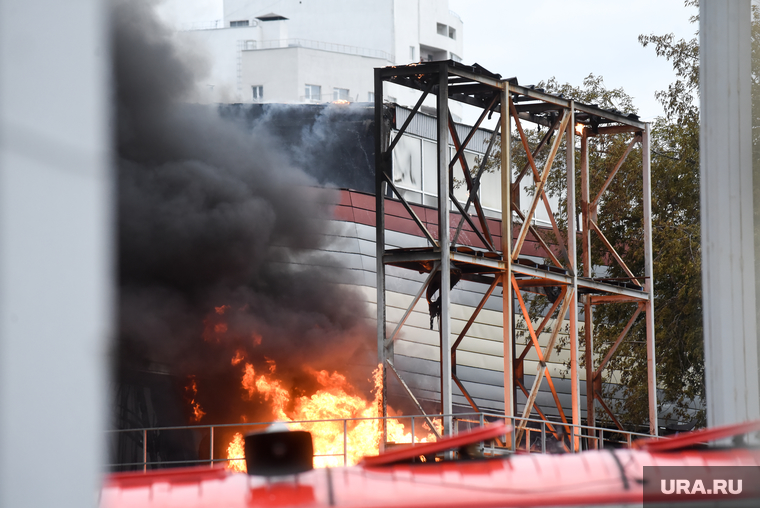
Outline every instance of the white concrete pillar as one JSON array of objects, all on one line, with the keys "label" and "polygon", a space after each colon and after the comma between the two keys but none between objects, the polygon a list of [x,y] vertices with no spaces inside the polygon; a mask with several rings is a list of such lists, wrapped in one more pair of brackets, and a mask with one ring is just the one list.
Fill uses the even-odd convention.
[{"label": "white concrete pillar", "polygon": [[701,128],[700,136],[703,297],[704,315],[707,421],[710,426],[744,421],[760,417],[760,399],[758,387],[758,340],[756,327],[751,129],[750,49],[750,0],[701,0],[700,5],[700,60]]},{"label": "white concrete pillar", "polygon": [[0,0],[0,507],[96,507],[104,456],[104,441],[107,339],[111,333],[112,295],[112,193],[109,108],[110,57],[108,3],[97,0],[60,1],[52,0]]}]

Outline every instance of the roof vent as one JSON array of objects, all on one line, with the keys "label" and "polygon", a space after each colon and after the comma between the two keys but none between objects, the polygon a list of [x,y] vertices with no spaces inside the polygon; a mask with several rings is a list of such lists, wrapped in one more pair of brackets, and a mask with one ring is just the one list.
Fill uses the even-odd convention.
[{"label": "roof vent", "polygon": [[259,16],[255,18],[261,21],[270,21],[287,20],[289,19],[281,15],[274,13],[271,13],[260,16]]},{"label": "roof vent", "polygon": [[313,444],[311,434],[306,431],[289,431],[284,424],[274,424],[265,431],[246,435],[244,447],[248,475],[265,476],[279,476],[296,474],[313,469]]}]

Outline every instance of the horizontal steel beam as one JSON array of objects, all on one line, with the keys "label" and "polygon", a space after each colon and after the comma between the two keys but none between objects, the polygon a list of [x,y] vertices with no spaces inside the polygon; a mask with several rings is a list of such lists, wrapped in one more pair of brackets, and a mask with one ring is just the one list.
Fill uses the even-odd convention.
[{"label": "horizontal steel beam", "polygon": [[[646,123],[629,118],[626,116],[609,111],[575,102],[575,110],[603,118],[642,130],[646,127]],[[562,98],[543,92],[513,84],[509,84],[509,91],[523,95],[565,108],[570,108],[571,104],[570,100]]]},{"label": "horizontal steel beam", "polygon": [[565,108],[570,108],[571,102],[570,100],[562,98],[526,87],[510,83],[508,85],[509,92],[522,95],[556,105]]},{"label": "horizontal steel beam", "polygon": [[[642,131],[637,127],[626,125],[615,125],[617,126],[599,127],[597,130],[599,134],[607,134],[630,133],[639,133]],[[593,133],[589,133],[588,136],[592,137],[596,135]]]},{"label": "horizontal steel beam", "polygon": [[[439,74],[441,67],[441,62],[432,62],[407,65],[385,67],[380,69],[380,74],[383,79],[388,80],[389,78],[414,76],[428,74]],[[502,81],[497,78],[483,75],[458,66],[448,65],[446,66],[448,76],[458,76],[474,82],[482,84],[494,89],[501,90],[502,86]]]},{"label": "horizontal steel beam", "polygon": [[526,121],[546,127],[548,127],[555,131],[556,128],[552,122],[545,117],[535,115],[531,113],[523,112],[522,113],[518,113],[518,117],[522,120]]},{"label": "horizontal steel beam", "polygon": [[388,78],[399,77],[403,77],[428,74],[437,74],[440,70],[440,63],[421,63],[413,65],[390,66],[379,69],[380,77],[387,81]]},{"label": "horizontal steel beam", "polygon": [[449,67],[448,70],[449,75],[460,76],[495,89],[501,90],[503,81],[495,78],[482,75],[464,69],[453,67]]},{"label": "horizontal steel beam", "polygon": [[440,250],[435,249],[426,250],[413,252],[404,251],[398,252],[386,250],[383,256],[383,263],[386,264],[432,261],[440,261],[441,257]]},{"label": "horizontal steel beam", "polygon": [[[647,292],[628,288],[621,287],[601,282],[578,277],[578,287],[580,288],[593,289],[601,292],[624,296],[630,298],[630,301],[647,301],[649,296]],[[595,299],[600,297],[594,296]]]},{"label": "horizontal steel beam", "polygon": [[518,113],[537,113],[559,109],[556,105],[544,102],[540,102],[536,103],[531,102],[526,104],[519,103],[515,104],[515,108]]},{"label": "horizontal steel beam", "polygon": [[644,130],[646,127],[646,123],[626,117],[627,116],[604,110],[590,106],[580,104],[576,102],[575,105],[576,110],[579,111],[604,118],[626,125],[637,128],[639,130]]}]

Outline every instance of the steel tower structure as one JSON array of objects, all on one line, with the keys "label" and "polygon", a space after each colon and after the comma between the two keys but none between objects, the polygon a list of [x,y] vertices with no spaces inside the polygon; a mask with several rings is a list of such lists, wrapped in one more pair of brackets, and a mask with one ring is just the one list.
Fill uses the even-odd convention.
[{"label": "steel tower structure", "polygon": [[[441,393],[441,415],[452,415],[452,383],[456,384],[476,412],[480,410],[456,374],[456,350],[495,288],[502,286],[505,418],[516,417],[515,392],[519,388],[527,397],[522,416],[537,412],[555,435],[562,426],[577,450],[580,446],[580,433],[571,431],[581,425],[580,369],[585,367],[587,426],[595,427],[595,400],[622,431],[622,425],[603,399],[601,391],[602,372],[641,312],[645,313],[650,434],[657,435],[657,415],[653,300],[649,126],[635,116],[603,109],[519,85],[514,78],[505,80],[477,65],[469,66],[449,60],[375,69],[377,318],[378,359],[386,373],[396,376],[421,413],[423,409],[394,366],[394,342],[416,303],[431,285],[439,292],[440,314],[439,320]],[[427,97],[436,97],[437,139],[437,225],[425,224],[392,182],[392,152]],[[644,273],[635,274],[603,233],[598,221],[598,205],[627,157],[636,144],[641,144]],[[520,171],[501,171],[501,204],[502,218],[500,231],[490,231],[479,198],[480,179],[498,141],[500,149],[500,168],[511,168],[510,137],[517,134],[529,161]],[[567,419],[547,367],[560,327],[553,326],[547,347],[541,348],[538,338],[553,315],[560,320],[569,313],[572,396],[571,419]],[[386,310],[385,267],[390,265],[429,274],[401,320],[389,332]],[[621,302],[635,302],[636,308],[620,336],[603,359],[593,358],[593,306]],[[593,196],[589,183],[589,137],[630,134],[628,148]],[[384,203],[390,196],[399,200],[426,239],[426,248],[386,248]],[[484,283],[483,298],[458,336],[452,335],[450,309],[452,277]],[[421,91],[420,98],[404,123],[396,128],[384,114],[383,94],[386,81]],[[546,183],[564,139],[566,154],[566,227],[561,228],[549,205]],[[497,114],[500,121],[478,168],[469,168],[463,152],[486,116]],[[534,327],[522,294],[528,289],[549,288],[559,294],[540,324]],[[629,276],[625,279],[594,278],[592,271],[592,235],[598,236],[607,259],[615,260]],[[482,111],[469,134],[460,140],[448,107],[451,99],[477,107]],[[522,352],[513,350],[513,303],[512,292],[530,333],[530,342]],[[536,403],[536,396],[545,377],[563,422],[549,422]],[[529,232],[541,243],[549,257],[545,266],[521,258],[521,249]],[[532,347],[539,358],[539,370],[531,388],[519,381],[523,359]],[[524,178],[531,178],[536,189],[526,214],[513,201]],[[537,207],[544,205],[551,220],[554,239],[548,241],[532,224]],[[463,204],[454,195],[451,178],[458,161],[470,196]],[[522,125],[527,122],[547,128],[538,145],[531,147]],[[580,365],[578,328],[579,302],[583,312],[586,351],[584,367]],[[475,247],[458,243],[465,222],[481,242]],[[580,202],[576,204],[576,136],[580,138]],[[550,152],[543,167],[538,166],[533,157],[546,146]],[[451,416],[444,419],[444,435],[452,432]],[[383,415],[387,414],[386,404],[387,378],[384,374]],[[452,143],[456,154],[451,158],[448,144]],[[583,267],[581,274],[577,258],[580,251]],[[583,227],[577,232],[575,216]],[[584,437],[595,437],[593,428]],[[589,447],[597,442],[589,438]]]}]

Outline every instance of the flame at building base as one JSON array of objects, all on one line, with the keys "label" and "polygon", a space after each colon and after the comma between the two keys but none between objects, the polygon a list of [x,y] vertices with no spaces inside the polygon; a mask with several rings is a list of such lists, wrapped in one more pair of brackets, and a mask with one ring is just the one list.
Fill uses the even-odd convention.
[{"label": "flame at building base", "polygon": [[[320,387],[313,395],[294,398],[274,376],[276,365],[270,361],[270,373],[257,375],[252,364],[246,363],[241,385],[246,391],[246,396],[251,400],[256,393],[269,404],[274,418],[289,423],[291,430],[306,430],[312,434],[314,449],[314,467],[332,467],[344,465],[344,430],[346,465],[354,465],[366,456],[378,454],[383,431],[383,421],[376,418],[381,415],[382,391],[382,370],[379,365],[373,373],[373,400],[367,400],[356,394],[354,389],[342,374],[335,372],[308,370]],[[236,433],[227,448],[228,468],[235,471],[245,472],[242,433]],[[386,419],[388,441],[398,443],[412,443],[412,435],[397,418]],[[415,442],[425,442],[435,440],[435,436],[431,431],[423,437],[415,438]],[[339,420],[304,423],[303,420]],[[431,430],[423,423],[423,429]],[[343,421],[346,419],[358,419],[351,421]]]},{"label": "flame at building base", "polygon": [[230,460],[227,464],[227,468],[235,472],[246,472],[247,468],[244,458],[244,444],[243,435],[240,433],[235,433],[232,440],[227,447],[227,455],[228,459],[239,459],[237,460]]}]

